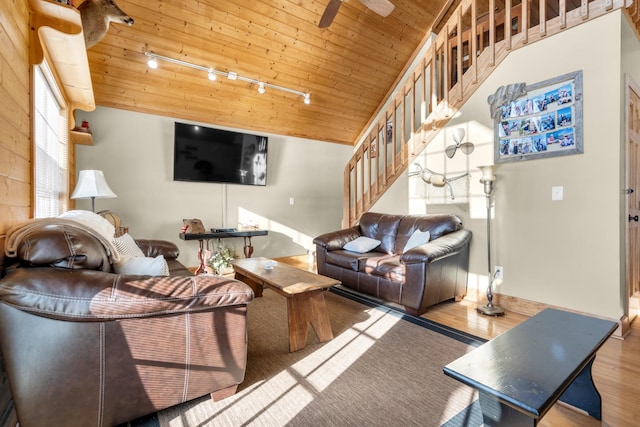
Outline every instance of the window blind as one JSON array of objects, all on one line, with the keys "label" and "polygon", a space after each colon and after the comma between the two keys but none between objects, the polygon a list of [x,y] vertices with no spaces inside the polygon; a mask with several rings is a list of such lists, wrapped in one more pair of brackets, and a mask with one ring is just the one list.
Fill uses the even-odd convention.
[{"label": "window blind", "polygon": [[34,145],[34,214],[36,218],[56,216],[61,214],[67,210],[68,200],[68,137],[66,108],[60,100],[62,99],[55,83],[45,63],[42,65],[34,67],[34,117],[35,129]]}]

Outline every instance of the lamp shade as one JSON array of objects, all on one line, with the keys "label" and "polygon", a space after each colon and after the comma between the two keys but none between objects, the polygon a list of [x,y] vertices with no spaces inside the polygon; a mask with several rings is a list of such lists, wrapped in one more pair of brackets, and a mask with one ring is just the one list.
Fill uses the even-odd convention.
[{"label": "lamp shade", "polygon": [[117,196],[111,189],[107,183],[102,171],[98,170],[80,170],[78,181],[71,197],[72,199],[85,198],[115,198]]},{"label": "lamp shade", "polygon": [[480,166],[478,168],[482,171],[482,176],[480,180],[480,182],[490,182],[495,180],[496,178],[494,174],[495,166],[496,165],[488,165],[484,166]]}]

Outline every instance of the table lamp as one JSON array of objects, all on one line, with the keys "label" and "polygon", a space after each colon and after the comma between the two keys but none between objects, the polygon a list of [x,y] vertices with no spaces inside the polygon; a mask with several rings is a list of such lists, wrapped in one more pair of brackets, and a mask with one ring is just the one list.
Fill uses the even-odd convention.
[{"label": "table lamp", "polygon": [[80,170],[78,181],[71,197],[71,199],[85,198],[91,198],[92,212],[95,212],[95,198],[115,198],[117,196],[111,189],[107,183],[102,171],[98,170]]}]

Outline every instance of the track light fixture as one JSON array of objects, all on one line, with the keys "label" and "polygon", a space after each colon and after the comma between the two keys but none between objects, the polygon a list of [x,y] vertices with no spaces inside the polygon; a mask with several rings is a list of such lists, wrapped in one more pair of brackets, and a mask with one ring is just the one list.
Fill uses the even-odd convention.
[{"label": "track light fixture", "polygon": [[226,72],[217,70],[211,67],[207,67],[181,60],[145,51],[144,54],[149,58],[147,62],[150,69],[157,69],[159,65],[158,60],[160,60],[187,67],[206,72],[209,80],[214,81],[216,80],[218,75],[226,77],[230,80],[237,80],[259,85],[258,86],[258,92],[262,94],[265,93],[267,87],[297,95],[303,97],[303,101],[306,105],[310,104],[310,93],[304,92],[273,84],[268,83],[255,79],[241,76],[232,71]]},{"label": "track light fixture", "polygon": [[158,67],[158,63],[155,57],[156,56],[150,56],[150,57],[147,63],[150,69],[157,69]]}]

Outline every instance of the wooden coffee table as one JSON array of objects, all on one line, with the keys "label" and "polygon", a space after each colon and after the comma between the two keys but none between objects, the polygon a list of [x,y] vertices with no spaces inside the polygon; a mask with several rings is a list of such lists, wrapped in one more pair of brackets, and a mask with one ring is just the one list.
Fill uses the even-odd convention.
[{"label": "wooden coffee table", "polygon": [[323,292],[333,286],[341,283],[340,281],[281,263],[277,263],[273,269],[267,271],[260,262],[268,258],[245,258],[232,261],[236,279],[241,280],[252,288],[256,297],[260,297],[264,286],[271,288],[279,294],[287,298],[287,302],[289,337],[289,351],[293,352],[305,348],[310,324],[313,327],[320,343],[333,339],[333,335],[329,319]]}]

